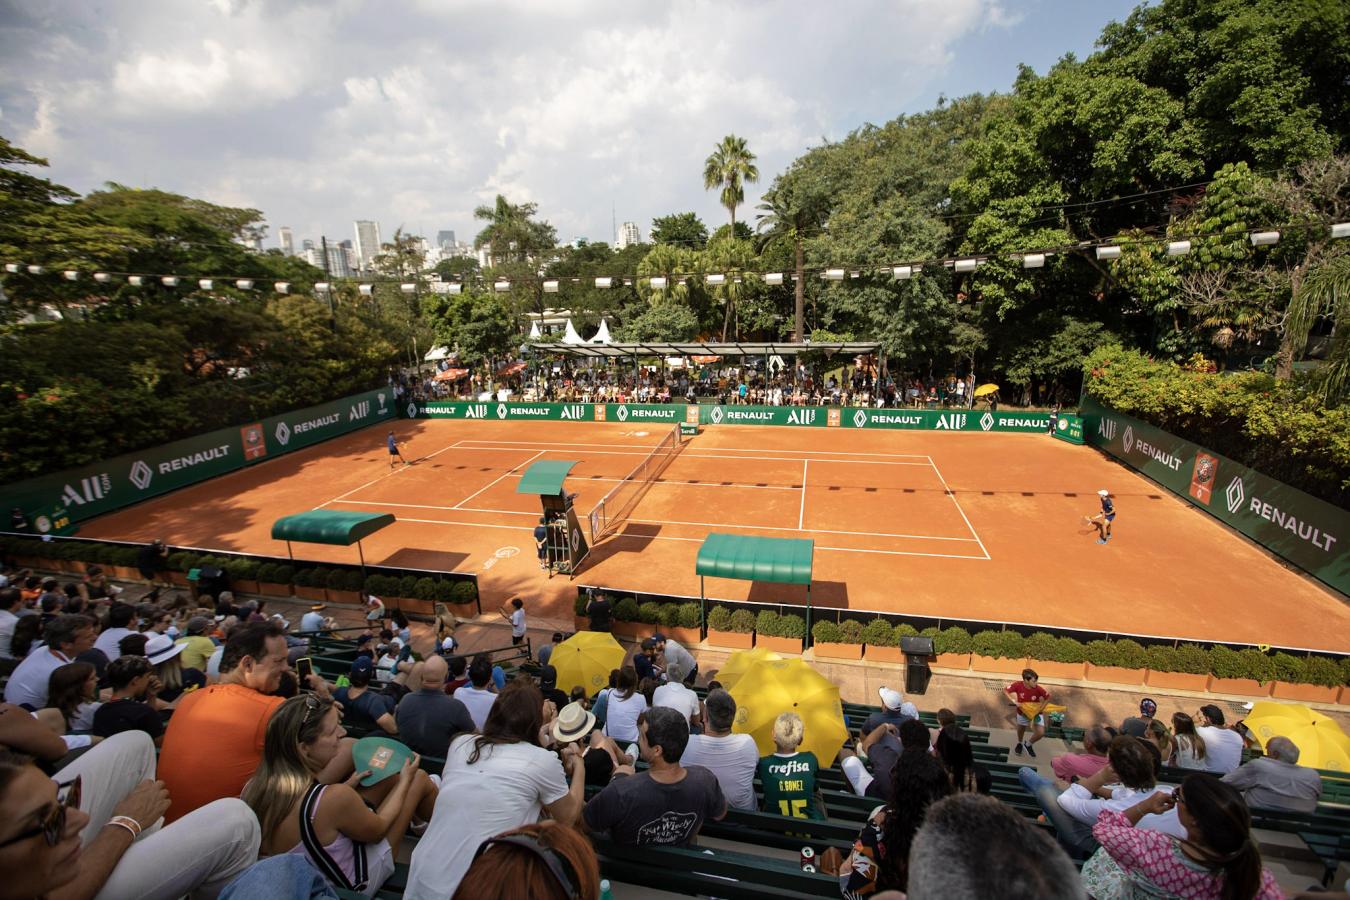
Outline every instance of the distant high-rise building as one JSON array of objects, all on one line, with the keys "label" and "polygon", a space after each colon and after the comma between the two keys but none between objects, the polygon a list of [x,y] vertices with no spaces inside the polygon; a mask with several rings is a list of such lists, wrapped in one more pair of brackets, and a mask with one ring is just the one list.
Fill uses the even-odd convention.
[{"label": "distant high-rise building", "polygon": [[278,232],[281,251],[288,256],[294,255],[294,242],[292,229],[288,226],[281,226]]},{"label": "distant high-rise building", "polygon": [[304,239],[302,242],[302,252],[306,252],[314,249],[315,245],[314,241],[310,239]]},{"label": "distant high-rise building", "polygon": [[330,245],[327,249],[328,259],[328,265],[327,270],[330,276],[336,278],[351,278],[354,273],[350,265],[346,248],[339,246]]},{"label": "distant high-rise building", "polygon": [[381,242],[378,223],[367,220],[358,220],[354,222],[355,234],[355,248],[363,270],[368,269],[373,258],[379,254]]},{"label": "distant high-rise building", "polygon": [[616,246],[620,250],[632,245],[642,242],[638,225],[634,222],[624,222],[621,226],[617,235]]},{"label": "distant high-rise building", "polygon": [[307,263],[322,270],[326,267],[322,250],[313,246],[313,242],[306,240],[304,249],[301,254]]},{"label": "distant high-rise building", "polygon": [[456,246],[455,232],[452,230],[442,230],[437,232],[436,244],[443,249],[452,249]]}]

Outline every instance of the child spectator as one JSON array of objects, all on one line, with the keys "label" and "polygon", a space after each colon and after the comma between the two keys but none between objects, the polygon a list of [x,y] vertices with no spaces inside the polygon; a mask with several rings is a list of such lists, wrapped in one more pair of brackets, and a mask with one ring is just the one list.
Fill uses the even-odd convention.
[{"label": "child spectator", "polygon": [[798,749],[803,738],[805,728],[798,714],[787,712],[778,716],[773,727],[773,738],[776,750],[775,754],[759,759],[758,768],[766,811],[799,818],[822,820],[826,818],[825,806],[816,781],[819,765],[814,753]]}]

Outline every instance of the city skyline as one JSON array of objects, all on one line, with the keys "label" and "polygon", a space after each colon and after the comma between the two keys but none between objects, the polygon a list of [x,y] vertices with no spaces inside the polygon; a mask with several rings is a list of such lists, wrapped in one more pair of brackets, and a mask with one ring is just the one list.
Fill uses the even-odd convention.
[{"label": "city skyline", "polygon": [[358,218],[428,237],[452,228],[467,243],[482,229],[472,210],[502,194],[514,203],[534,202],[565,244],[582,237],[614,241],[611,208],[646,232],[653,217],[693,210],[712,228],[724,221],[716,192],[702,189],[702,161],[728,132],[744,137],[757,157],[762,181],[748,185],[740,216],[753,225],[755,205],[774,177],[810,146],[935,105],[940,97],[1009,89],[1022,62],[1043,73],[1065,52],[1086,56],[1106,23],[1126,17],[1134,2],[1053,0],[866,0],[834,10],[803,3],[727,6],[696,0],[653,6],[586,0],[560,7],[524,0],[492,5],[383,7],[367,0],[328,5],[253,3],[239,0],[180,5],[164,0],[97,5],[57,0],[42,4],[7,4],[0,20],[0,135],[52,163],[46,175],[83,193],[109,182],[159,188],[222,204],[260,209],[267,220],[267,247],[280,246],[282,225],[296,237],[347,236]]}]

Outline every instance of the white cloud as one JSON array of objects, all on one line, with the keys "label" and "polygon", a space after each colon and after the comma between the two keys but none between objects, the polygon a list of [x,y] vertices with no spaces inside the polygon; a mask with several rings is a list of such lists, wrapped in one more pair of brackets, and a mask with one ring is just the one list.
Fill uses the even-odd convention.
[{"label": "white cloud", "polygon": [[35,152],[50,154],[55,178],[85,191],[106,180],[143,183],[265,211],[272,226],[291,225],[299,237],[347,237],[355,218],[376,218],[388,234],[400,223],[431,232],[449,227],[466,240],[476,231],[471,208],[502,192],[515,202],[536,201],[564,238],[610,239],[610,206],[646,230],[652,216],[694,208],[714,227],[726,216],[701,183],[701,161],[725,133],[737,132],[758,152],[762,183],[747,190],[746,214],[775,174],[810,144],[929,105],[960,41],[988,28],[1013,28],[1019,17],[994,0],[872,0],[831,7],[799,2],[731,4],[692,0],[657,5],[606,0],[383,4],[368,0],[278,3],[219,0],[197,5],[155,0],[94,8],[75,0],[61,0],[11,28],[0,22],[0,53],[12,61],[0,75],[4,129]]}]

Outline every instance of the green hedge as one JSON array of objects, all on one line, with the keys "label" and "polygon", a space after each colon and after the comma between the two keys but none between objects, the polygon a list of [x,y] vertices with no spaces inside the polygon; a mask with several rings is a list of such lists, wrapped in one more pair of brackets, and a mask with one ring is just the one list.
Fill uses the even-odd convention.
[{"label": "green hedge", "polygon": [[842,633],[839,625],[831,621],[823,619],[816,622],[812,627],[812,635],[815,643],[842,643]]},{"label": "green hedge", "polygon": [[625,597],[614,604],[613,613],[615,620],[623,622],[636,622],[639,618],[639,607],[635,598],[631,597]]},{"label": "green hedge", "polygon": [[699,603],[689,602],[678,604],[676,623],[679,627],[697,629],[701,627],[701,612]]},{"label": "green hedge", "polygon": [[746,609],[737,609],[733,611],[726,607],[718,605],[709,611],[707,624],[709,629],[729,633],[749,634],[754,632],[756,622],[754,613]]}]

